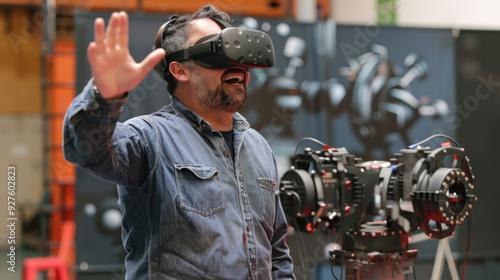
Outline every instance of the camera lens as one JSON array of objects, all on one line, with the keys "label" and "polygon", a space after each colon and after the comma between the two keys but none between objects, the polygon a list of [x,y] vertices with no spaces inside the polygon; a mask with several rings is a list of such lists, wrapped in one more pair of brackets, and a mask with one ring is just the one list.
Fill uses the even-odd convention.
[{"label": "camera lens", "polygon": [[460,214],[464,207],[466,202],[466,198],[465,196],[466,190],[464,185],[459,181],[454,181],[450,186],[447,191],[446,196],[446,205],[450,212],[454,215],[456,215]]}]

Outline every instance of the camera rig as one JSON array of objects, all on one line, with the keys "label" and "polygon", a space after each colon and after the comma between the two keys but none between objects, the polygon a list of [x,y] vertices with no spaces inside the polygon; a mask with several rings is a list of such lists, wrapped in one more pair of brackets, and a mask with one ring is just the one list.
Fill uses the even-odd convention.
[{"label": "camera rig", "polygon": [[[329,230],[340,233],[342,237],[342,249],[329,252],[332,265],[345,266],[347,279],[360,279],[359,275],[393,277],[400,274],[411,273],[413,264],[417,258],[418,250],[408,250],[409,233],[421,229],[431,238],[442,239],[452,235],[457,225],[463,222],[471,214],[472,202],[478,199],[473,193],[473,176],[468,160],[463,149],[452,139],[443,135],[435,135],[406,149],[402,149],[388,161],[365,161],[352,155],[344,148],[332,148],[312,138],[306,138],[301,141],[312,140],[324,146],[320,151],[305,147],[303,154],[296,154],[292,159],[292,167],[281,177],[280,190],[280,198],[289,223],[299,231],[313,233],[319,225],[324,225]],[[442,136],[452,140],[456,147],[449,142],[442,143],[440,147],[434,149],[420,144],[438,136]]]}]

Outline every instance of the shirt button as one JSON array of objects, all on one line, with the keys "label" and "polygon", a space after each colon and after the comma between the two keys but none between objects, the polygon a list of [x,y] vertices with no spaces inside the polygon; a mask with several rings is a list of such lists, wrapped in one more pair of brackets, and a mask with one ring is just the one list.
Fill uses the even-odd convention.
[{"label": "shirt button", "polygon": [[229,157],[230,156],[230,152],[226,150],[225,152],[224,150],[224,156]]},{"label": "shirt button", "polygon": [[247,231],[250,232],[251,228],[248,224],[247,229]]}]

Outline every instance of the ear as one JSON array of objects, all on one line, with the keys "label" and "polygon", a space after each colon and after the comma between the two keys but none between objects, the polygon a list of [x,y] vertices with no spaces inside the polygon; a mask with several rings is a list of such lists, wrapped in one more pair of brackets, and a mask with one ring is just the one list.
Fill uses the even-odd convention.
[{"label": "ear", "polygon": [[189,80],[188,73],[189,71],[186,66],[178,62],[174,62],[176,61],[170,63],[169,68],[170,73],[180,82],[186,82]]}]

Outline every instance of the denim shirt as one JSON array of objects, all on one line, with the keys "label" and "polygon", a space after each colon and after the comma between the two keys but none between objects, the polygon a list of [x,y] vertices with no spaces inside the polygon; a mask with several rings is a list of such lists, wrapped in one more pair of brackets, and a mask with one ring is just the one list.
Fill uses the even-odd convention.
[{"label": "denim shirt", "polygon": [[233,117],[234,139],[234,161],[220,132],[213,130],[210,124],[174,97],[171,103],[154,114],[132,118],[124,123],[118,122],[119,115],[126,98],[109,101],[102,99],[94,92],[91,80],[80,95],[76,97],[67,111],[64,123],[64,140],[63,145],[65,158],[91,174],[117,184],[122,217],[122,241],[127,254],[125,259],[126,279],[260,279],[294,279],[292,262],[286,242],[287,224],[277,192],[277,166],[273,153],[264,138],[249,126],[248,122],[237,112]]}]

